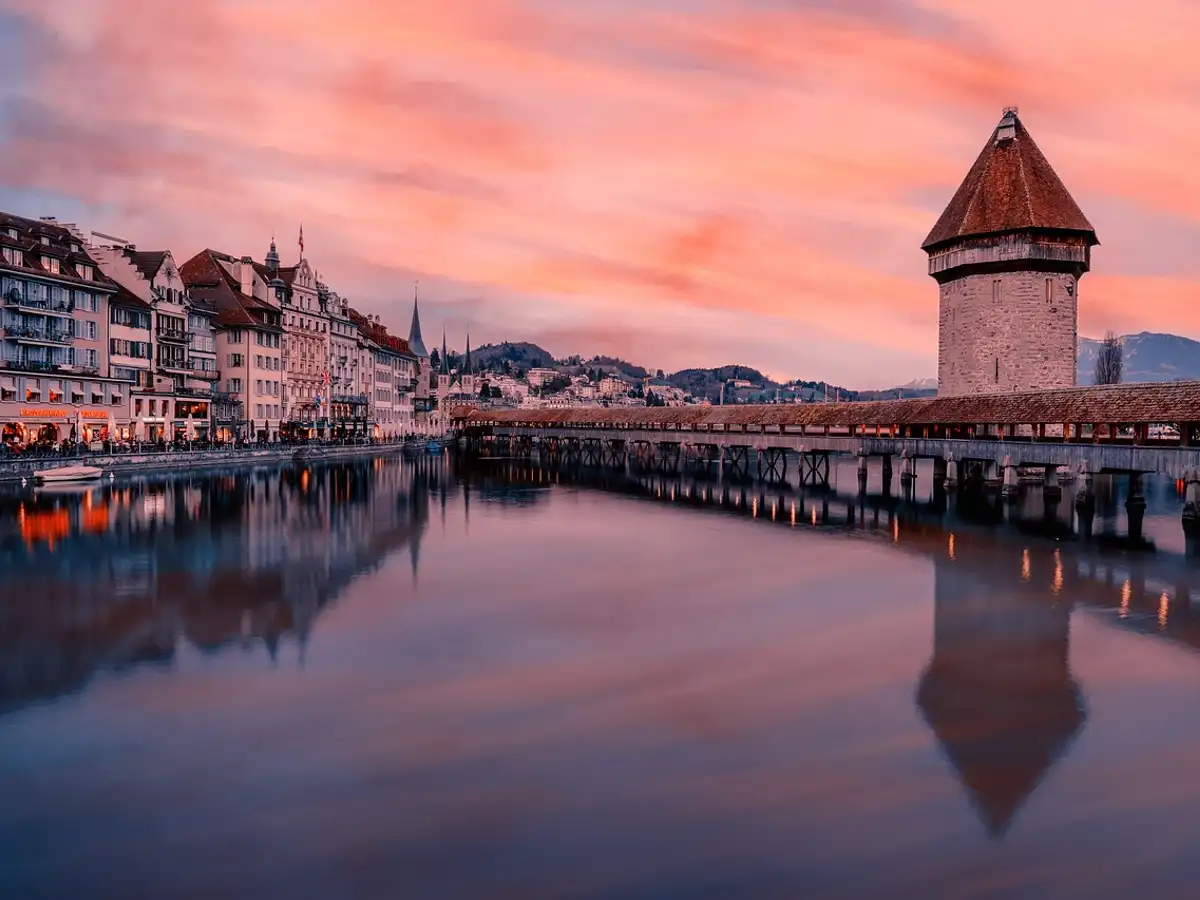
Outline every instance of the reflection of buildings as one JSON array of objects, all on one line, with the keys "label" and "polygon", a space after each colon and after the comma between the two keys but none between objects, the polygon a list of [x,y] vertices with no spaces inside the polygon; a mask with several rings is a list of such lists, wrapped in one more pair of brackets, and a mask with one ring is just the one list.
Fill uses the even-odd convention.
[{"label": "reflection of buildings", "polygon": [[993,555],[994,572],[981,571],[977,564],[937,558],[933,656],[918,686],[917,704],[967,789],[990,834],[1004,834],[1018,810],[1056,759],[1062,755],[1085,720],[1081,695],[1070,674],[1068,661],[1069,603],[1052,602],[1029,582],[1016,582]]},{"label": "reflection of buildings", "polygon": [[25,494],[0,501],[0,569],[5,573],[5,603],[0,606],[0,711],[79,689],[100,669],[119,669],[145,662],[171,662],[180,637],[203,651],[262,642],[274,658],[281,641],[292,635],[303,649],[318,614],[359,576],[377,567],[391,553],[407,544],[414,554],[428,515],[427,502],[415,502],[408,488],[408,474],[394,461],[378,460],[361,464],[285,470],[250,476],[219,476],[94,489],[84,494]]}]

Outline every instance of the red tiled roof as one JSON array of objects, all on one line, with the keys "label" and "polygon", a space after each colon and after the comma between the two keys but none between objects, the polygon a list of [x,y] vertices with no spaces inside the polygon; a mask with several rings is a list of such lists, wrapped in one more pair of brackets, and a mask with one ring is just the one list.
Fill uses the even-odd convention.
[{"label": "red tiled roof", "polygon": [[217,325],[222,326],[252,327],[272,331],[279,331],[279,327],[266,324],[256,313],[279,312],[270,304],[241,292],[239,281],[221,265],[221,260],[234,261],[232,257],[209,248],[197,254],[178,268],[190,295],[212,305],[218,312]]},{"label": "red tiled roof", "polygon": [[[23,266],[14,266],[0,260],[0,267],[17,272],[30,271],[45,276],[74,282],[83,287],[103,291],[114,291],[117,283],[104,274],[83,248],[83,241],[67,228],[54,222],[29,219],[0,211],[0,232],[4,244],[23,249]],[[59,260],[60,270],[57,274],[41,264],[42,255]],[[79,265],[91,266],[92,278],[86,279],[79,275]],[[3,232],[10,227],[19,233],[14,239]],[[80,246],[80,251],[71,251],[72,245]],[[41,243],[42,237],[47,238],[48,244]]]},{"label": "red tiled roof", "polygon": [[469,421],[540,426],[618,427],[660,425],[840,426],[969,425],[973,424],[1160,423],[1200,421],[1200,381],[1153,384],[1131,384],[1071,388],[1018,393],[859,402],[801,404],[656,407],[580,407],[560,409],[484,410],[471,413]]},{"label": "red tiled roof", "polygon": [[142,251],[126,248],[122,253],[148,281],[153,279],[161,267],[167,255],[167,251]]},{"label": "red tiled roof", "polygon": [[921,247],[926,250],[961,238],[1032,229],[1045,229],[1080,232],[1090,236],[1091,243],[1098,243],[1093,228],[1015,113],[1006,113]]}]

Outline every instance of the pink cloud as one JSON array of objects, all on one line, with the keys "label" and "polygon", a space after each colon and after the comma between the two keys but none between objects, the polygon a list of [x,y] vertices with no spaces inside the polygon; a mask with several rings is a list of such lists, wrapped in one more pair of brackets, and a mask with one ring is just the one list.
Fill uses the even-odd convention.
[{"label": "pink cloud", "polygon": [[1026,123],[1085,210],[1113,198],[1139,210],[1137,225],[1107,222],[1081,297],[1081,330],[1161,328],[1200,334],[1196,278],[1178,228],[1163,240],[1179,242],[1180,266],[1144,278],[1106,267],[1107,247],[1115,258],[1161,216],[1195,223],[1200,193],[1200,121],[1192,114],[1200,69],[1184,36],[1200,27],[1194,7],[1176,0],[1155,0],[1137,17],[1117,3],[1010,4],[1003,13],[957,0],[897,4],[857,3],[638,5],[546,4],[525,0],[444,0],[438,3],[317,0],[298,9],[279,0],[208,0],[179,7],[138,0],[9,1],[29,28],[36,52],[0,150],[19,163],[0,173],[0,187],[75,197],[106,214],[90,225],[189,254],[203,244],[259,254],[271,230],[304,219],[313,262],[336,287],[403,328],[409,291],[395,285],[415,272],[446,285],[471,284],[481,327],[530,323],[553,305],[556,328],[585,336],[599,309],[646,311],[685,366],[709,344],[701,326],[668,325],[718,312],[774,330],[728,343],[780,360],[814,328],[836,346],[885,350],[856,358],[848,382],[881,386],[932,372],[936,346],[936,289],[925,273],[920,241],[972,161],[1004,103],[1022,102]]}]

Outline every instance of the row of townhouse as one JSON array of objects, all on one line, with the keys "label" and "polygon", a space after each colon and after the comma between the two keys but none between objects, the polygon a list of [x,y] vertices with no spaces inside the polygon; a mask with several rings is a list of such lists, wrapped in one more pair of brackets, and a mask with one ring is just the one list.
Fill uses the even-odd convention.
[{"label": "row of townhouse", "polygon": [[169,250],[146,251],[118,238],[47,219],[34,220],[0,212],[0,439],[5,443],[57,442],[77,433],[79,439],[173,439],[189,434],[226,440],[239,436],[264,440],[346,433],[389,437],[429,430],[429,358],[421,341],[415,304],[416,347],[389,333],[378,318],[365,317],[318,280],[307,259],[283,267],[273,240],[263,263],[206,248],[179,266]]}]

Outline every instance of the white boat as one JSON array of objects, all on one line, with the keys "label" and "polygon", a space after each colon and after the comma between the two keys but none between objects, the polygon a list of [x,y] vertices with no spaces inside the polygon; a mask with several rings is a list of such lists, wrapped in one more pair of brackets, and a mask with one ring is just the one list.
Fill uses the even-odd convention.
[{"label": "white boat", "polygon": [[53,483],[91,481],[99,478],[103,474],[101,469],[95,467],[80,465],[70,465],[56,468],[42,470],[35,473],[35,480],[40,483]]}]

